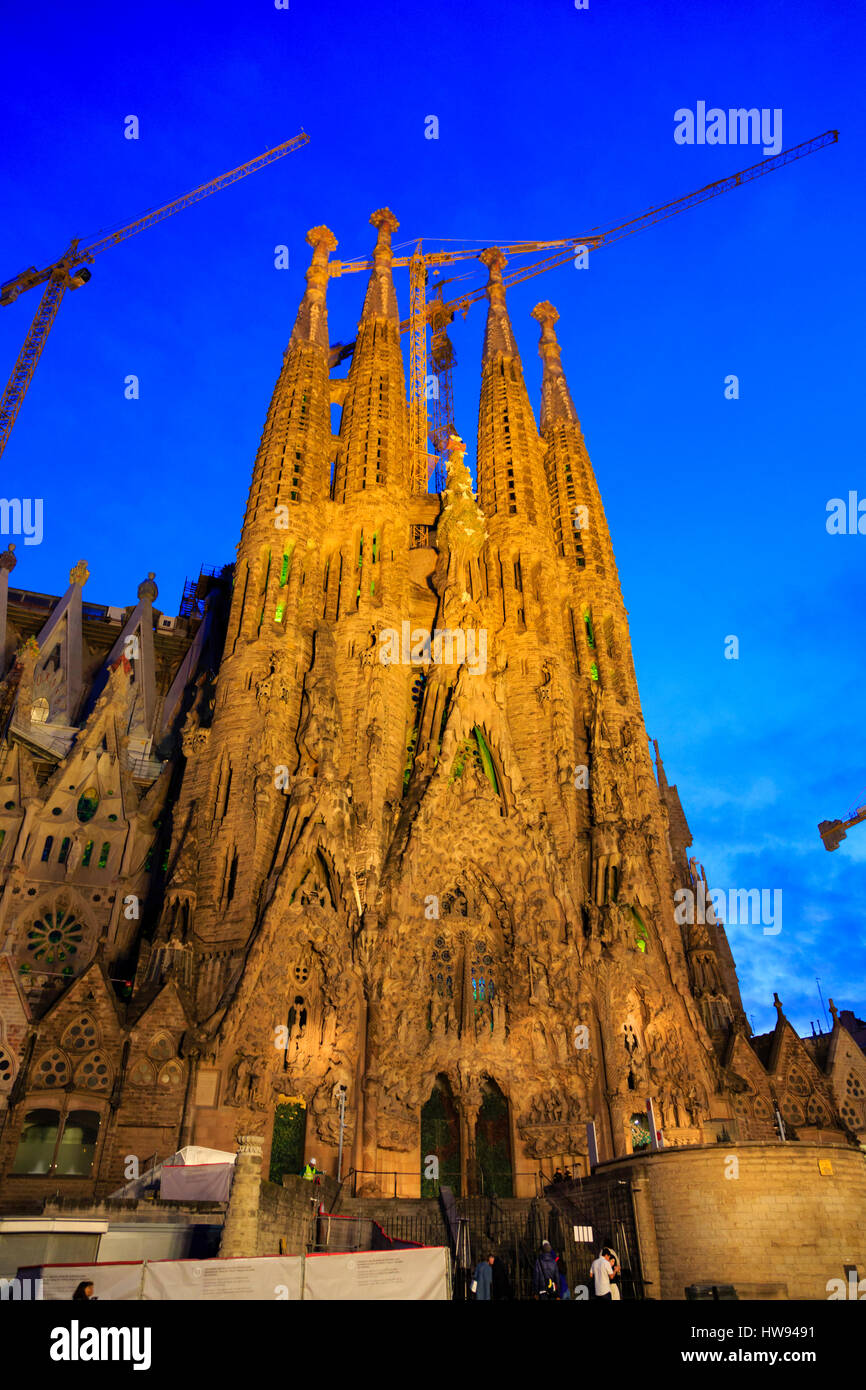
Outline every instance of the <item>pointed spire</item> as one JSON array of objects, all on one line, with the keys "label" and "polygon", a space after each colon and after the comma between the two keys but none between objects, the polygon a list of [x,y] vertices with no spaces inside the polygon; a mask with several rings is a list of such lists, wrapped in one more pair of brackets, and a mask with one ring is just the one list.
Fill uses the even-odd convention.
[{"label": "pointed spire", "polygon": [[656,758],[657,778],[659,788],[664,792],[668,787],[668,783],[657,740],[652,740]]},{"label": "pointed spire", "polygon": [[478,258],[488,268],[489,277],[486,289],[489,305],[482,357],[482,363],[486,364],[498,353],[520,358],[507,310],[502,270],[508,261],[501,249],[493,247],[482,251]]},{"label": "pointed spire", "polygon": [[555,331],[555,325],[559,318],[558,311],[549,301],[542,301],[532,311],[532,316],[541,326],[539,353],[543,363],[540,428],[543,435],[554,422],[565,421],[579,426],[579,419],[569,392],[561,361],[561,352]]},{"label": "pointed spire", "polygon": [[482,377],[477,448],[479,504],[494,532],[499,518],[518,517],[521,523],[541,526],[542,545],[552,541],[541,450],[536,423],[525,384],[517,345],[506,307],[502,270],[507,262],[500,248],[487,248],[478,258],[488,268],[489,277],[486,289],[489,305],[482,355]]},{"label": "pointed spire", "polygon": [[397,219],[390,209],[384,208],[374,212],[368,221],[379,231],[373,255],[374,265],[370,276],[361,319],[384,318],[400,322],[392,271],[393,253],[391,243],[391,235],[399,226]]},{"label": "pointed spire", "polygon": [[328,268],[328,256],[338,245],[337,237],[325,226],[316,226],[306,233],[306,241],[314,248],[311,263],[306,273],[307,287],[298,311],[288,350],[303,344],[314,344],[327,351],[329,347],[326,296],[329,273]]},{"label": "pointed spire", "polygon": [[447,481],[443,496],[443,507],[437,525],[437,546],[448,550],[458,561],[467,562],[477,556],[486,538],[485,519],[475,500],[470,474],[464,459],[466,445],[459,436],[452,434],[449,440],[449,450],[447,462]]},{"label": "pointed spire", "polygon": [[412,462],[409,449],[409,422],[397,300],[393,282],[391,236],[399,224],[388,207],[374,211],[369,220],[378,233],[370,277],[344,395],[333,497],[338,502],[346,502],[351,495],[379,485],[412,487]]}]

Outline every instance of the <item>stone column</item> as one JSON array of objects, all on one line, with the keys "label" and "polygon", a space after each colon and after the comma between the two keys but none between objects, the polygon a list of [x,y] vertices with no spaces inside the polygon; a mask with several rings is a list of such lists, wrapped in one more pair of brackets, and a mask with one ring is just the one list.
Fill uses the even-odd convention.
[{"label": "stone column", "polygon": [[632,1177],[630,1183],[641,1266],[645,1287],[646,1296],[653,1299],[661,1299],[661,1277],[658,1245],[650,1186],[650,1179],[645,1165],[644,1172],[638,1177]]},{"label": "stone column", "polygon": [[257,1253],[259,1204],[260,1196],[263,1136],[237,1135],[237,1141],[239,1146],[234,1176],[220,1248],[220,1257],[254,1257]]}]

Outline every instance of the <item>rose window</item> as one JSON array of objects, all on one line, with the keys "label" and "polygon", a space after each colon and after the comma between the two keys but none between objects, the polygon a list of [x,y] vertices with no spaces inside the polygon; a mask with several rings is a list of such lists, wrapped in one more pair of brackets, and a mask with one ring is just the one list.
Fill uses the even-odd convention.
[{"label": "rose window", "polygon": [[13,1068],[11,1056],[4,1048],[0,1047],[0,1088],[5,1088],[11,1083],[13,1074]]},{"label": "rose window", "polygon": [[181,1082],[183,1074],[180,1064],[176,1061],[170,1061],[161,1070],[158,1078],[160,1086],[167,1087],[177,1086]]},{"label": "rose window", "polygon": [[68,1060],[63,1053],[56,1049],[43,1057],[35,1069],[34,1082],[36,1086],[49,1088],[63,1086],[67,1084],[70,1078],[70,1069]]},{"label": "rose window", "polygon": [[84,928],[71,911],[60,908],[53,912],[47,912],[34,922],[27,934],[27,949],[37,961],[50,965],[69,964],[80,951],[84,937]]},{"label": "rose window", "polygon": [[175,1046],[171,1039],[165,1034],[158,1034],[152,1040],[148,1049],[148,1055],[157,1060],[164,1060],[172,1057],[175,1052]]},{"label": "rose window", "polygon": [[99,1053],[95,1053],[82,1062],[76,1073],[76,1083],[80,1086],[96,1090],[104,1090],[108,1088],[111,1079],[109,1065],[106,1059]]},{"label": "rose window", "polygon": [[864,1091],[860,1081],[853,1073],[850,1073],[846,1081],[846,1090],[848,1095],[859,1099],[863,1097]]},{"label": "rose window", "polygon": [[796,1072],[792,1072],[789,1081],[789,1088],[798,1096],[803,1097],[808,1094],[808,1087],[803,1077]]}]

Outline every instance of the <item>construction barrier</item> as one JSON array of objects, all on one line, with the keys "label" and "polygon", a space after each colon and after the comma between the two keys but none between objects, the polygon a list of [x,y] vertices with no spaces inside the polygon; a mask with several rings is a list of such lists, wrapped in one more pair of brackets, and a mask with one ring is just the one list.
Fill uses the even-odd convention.
[{"label": "construction barrier", "polygon": [[443,1301],[451,1298],[450,1253],[445,1247],[422,1247],[417,1249],[330,1254],[202,1260],[172,1260],[21,1267],[18,1272],[22,1297],[68,1302],[81,1281],[93,1282],[95,1297],[101,1301]]}]

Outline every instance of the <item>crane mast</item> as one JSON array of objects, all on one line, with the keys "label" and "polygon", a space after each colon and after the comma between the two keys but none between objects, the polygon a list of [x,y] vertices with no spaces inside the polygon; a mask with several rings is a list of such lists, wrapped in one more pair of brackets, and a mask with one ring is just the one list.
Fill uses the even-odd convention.
[{"label": "crane mast", "polygon": [[21,293],[44,284],[46,287],[0,403],[0,456],[4,450],[66,290],[81,288],[92,276],[86,265],[93,263],[97,255],[253,173],[309,142],[309,137],[303,130],[299,135],[172,201],[148,212],[120,229],[106,233],[84,247],[76,238],[58,261],[40,270],[32,266],[0,285],[0,306],[7,306],[15,302]]}]

